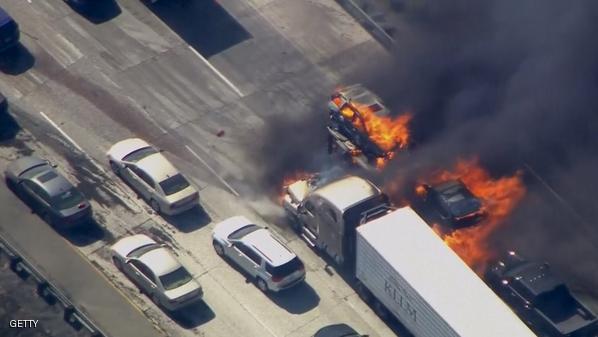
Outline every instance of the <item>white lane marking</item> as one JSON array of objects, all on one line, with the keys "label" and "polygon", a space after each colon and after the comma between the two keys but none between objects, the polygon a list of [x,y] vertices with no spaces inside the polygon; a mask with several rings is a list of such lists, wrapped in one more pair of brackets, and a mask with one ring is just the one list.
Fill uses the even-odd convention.
[{"label": "white lane marking", "polygon": [[57,131],[75,147],[79,152],[84,153],[85,153],[81,147],[65,132],[51,119],[42,111],[40,111],[40,113],[44,119],[46,119]]},{"label": "white lane marking", "polygon": [[214,73],[218,76],[236,93],[241,97],[245,95],[227,78],[216,68],[204,57],[196,50],[191,46],[189,44],[188,48],[206,64]]},{"label": "white lane marking", "polygon": [[201,162],[213,175],[217,177],[219,181],[229,189],[235,196],[239,197],[240,195],[237,191],[224,180],[213,168],[190,147],[186,144],[185,146],[189,152]]},{"label": "white lane marking", "polygon": [[[39,112],[46,121],[50,124],[69,142],[80,152],[82,153],[84,157],[90,161],[100,172],[106,176],[108,175],[108,172],[93,158],[80,147],[73,139],[42,111]],[[107,188],[114,192],[114,195],[118,198],[131,209],[135,209],[137,207],[142,209],[142,206],[133,202],[128,202],[129,198],[125,196],[121,197],[117,192],[117,191],[110,186],[106,184]],[[118,187],[115,183],[113,186]],[[92,175],[94,173],[88,172]]]}]

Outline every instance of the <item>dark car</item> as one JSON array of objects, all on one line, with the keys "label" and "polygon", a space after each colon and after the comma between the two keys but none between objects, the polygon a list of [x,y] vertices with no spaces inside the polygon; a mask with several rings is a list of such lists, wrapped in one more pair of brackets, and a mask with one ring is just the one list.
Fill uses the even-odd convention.
[{"label": "dark car", "polygon": [[513,252],[509,252],[491,265],[485,277],[489,285],[540,337],[598,337],[598,321],[595,314],[574,296],[566,285],[555,276],[547,263],[530,262]]},{"label": "dark car", "polygon": [[8,103],[6,97],[0,93],[0,114],[1,114],[6,112],[8,107]]},{"label": "dark car", "polygon": [[418,194],[423,200],[440,218],[440,223],[443,228],[450,232],[462,228],[474,226],[480,222],[486,215],[484,208],[483,202],[468,189],[462,181],[458,180],[450,180],[434,186],[426,185],[422,185],[418,187]]},{"label": "dark car", "polygon": [[3,52],[17,45],[19,41],[20,33],[18,24],[14,21],[12,17],[1,8],[0,9],[0,52]]},{"label": "dark car", "polygon": [[8,185],[21,197],[49,224],[64,227],[69,227],[88,223],[91,219],[92,213],[90,204],[82,194],[47,161],[33,156],[28,156],[16,160],[9,164],[5,171],[5,178]]},{"label": "dark car", "polygon": [[336,324],[334,325],[330,325],[322,328],[317,331],[313,337],[369,337],[366,335],[361,335],[351,327],[346,324]]}]

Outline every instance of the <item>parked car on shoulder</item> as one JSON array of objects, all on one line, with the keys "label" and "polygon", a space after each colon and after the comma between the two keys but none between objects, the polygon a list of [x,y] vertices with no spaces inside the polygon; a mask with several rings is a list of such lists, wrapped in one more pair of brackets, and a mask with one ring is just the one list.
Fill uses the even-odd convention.
[{"label": "parked car on shoulder", "polygon": [[330,325],[322,328],[317,331],[313,337],[368,337],[368,335],[364,335],[360,334],[350,326],[346,324],[333,324],[335,325]]},{"label": "parked car on shoulder", "polygon": [[7,184],[21,197],[49,224],[64,227],[73,227],[90,222],[92,215],[91,205],[77,188],[56,170],[54,166],[49,161],[33,156],[26,156],[18,159],[9,164],[4,172]]},{"label": "parked car on shoulder", "polygon": [[253,278],[258,288],[265,292],[270,291],[277,292],[294,286],[305,280],[305,270],[303,261],[267,229],[253,223],[243,216],[235,216],[218,223],[215,227],[212,234],[214,248],[217,254],[230,260]]},{"label": "parked car on shoulder", "polygon": [[113,264],[127,276],[146,294],[159,306],[171,311],[177,310],[202,300],[203,291],[200,285],[187,270],[164,245],[159,244],[149,237],[143,234],[138,234],[120,239],[111,247]]},{"label": "parked car on shoulder", "polygon": [[528,261],[514,252],[509,252],[493,263],[486,276],[489,285],[530,327],[540,337],[598,337],[598,320],[596,316],[590,309],[574,296],[566,284],[556,277],[548,264]]},{"label": "parked car on shoulder", "polygon": [[10,49],[15,46],[19,43],[20,33],[19,27],[16,21],[5,11],[0,7],[0,53]]},{"label": "parked car on shoulder", "polygon": [[146,200],[155,212],[170,215],[177,215],[198,205],[199,194],[195,187],[180,173],[161,152],[140,138],[131,138],[119,142],[113,145],[107,153],[109,164],[112,170],[133,188],[140,196]]}]

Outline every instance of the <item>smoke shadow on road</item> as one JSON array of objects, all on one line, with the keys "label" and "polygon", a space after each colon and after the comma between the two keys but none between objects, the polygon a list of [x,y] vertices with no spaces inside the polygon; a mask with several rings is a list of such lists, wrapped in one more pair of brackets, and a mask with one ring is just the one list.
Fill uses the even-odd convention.
[{"label": "smoke shadow on road", "polygon": [[176,323],[183,328],[188,329],[192,329],[197,327],[210,321],[215,318],[215,314],[207,304],[202,301],[200,301],[183,308],[173,312],[166,311],[166,314]]},{"label": "smoke shadow on road", "polygon": [[100,24],[108,21],[120,15],[122,11],[119,5],[113,0],[95,1],[91,0],[89,4],[82,5],[70,4],[69,5],[73,10],[93,24]]},{"label": "smoke shadow on road", "polygon": [[171,216],[164,215],[163,218],[168,222],[175,227],[180,231],[184,233],[188,233],[202,228],[208,224],[212,221],[211,217],[207,214],[201,205],[199,205],[187,211],[177,215]]},{"label": "smoke shadow on road", "polygon": [[149,3],[148,1],[144,2],[150,10],[191,46],[205,57],[209,57],[251,38],[250,33],[246,30],[225,10],[219,5],[217,1],[203,1],[179,0],[177,1],[159,1],[153,4]]},{"label": "smoke shadow on road", "polygon": [[21,128],[15,119],[7,112],[0,112],[0,143],[8,141],[13,139],[18,133]]},{"label": "smoke shadow on road", "polygon": [[35,63],[35,58],[29,51],[26,47],[19,43],[19,44],[12,48],[0,54],[0,71],[5,74],[14,76],[22,74],[32,68]]},{"label": "smoke shadow on road", "polygon": [[302,314],[318,306],[320,298],[313,288],[306,282],[302,282],[302,283],[290,289],[284,290],[278,293],[273,293],[267,295],[277,305],[292,314]]}]

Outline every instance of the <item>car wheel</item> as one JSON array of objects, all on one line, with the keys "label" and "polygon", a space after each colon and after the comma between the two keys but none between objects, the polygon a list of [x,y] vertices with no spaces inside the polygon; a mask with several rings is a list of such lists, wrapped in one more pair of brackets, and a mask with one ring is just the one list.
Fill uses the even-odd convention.
[{"label": "car wheel", "polygon": [[213,240],[213,245],[214,249],[217,254],[218,255],[222,257],[224,256],[224,249],[222,245],[223,244],[221,244],[215,240]]},{"label": "car wheel", "polygon": [[161,305],[160,301],[158,297],[154,292],[151,296],[151,300],[159,307],[161,307]]},{"label": "car wheel", "polygon": [[265,293],[269,290],[267,284],[263,279],[259,278],[257,278],[256,283],[257,286],[261,291]]},{"label": "car wheel", "polygon": [[116,163],[112,161],[110,161],[109,164],[112,171],[118,176],[120,176],[120,169]]},{"label": "car wheel", "polygon": [[150,202],[150,206],[158,215],[160,212],[160,206],[158,202],[154,199],[151,199]]}]

